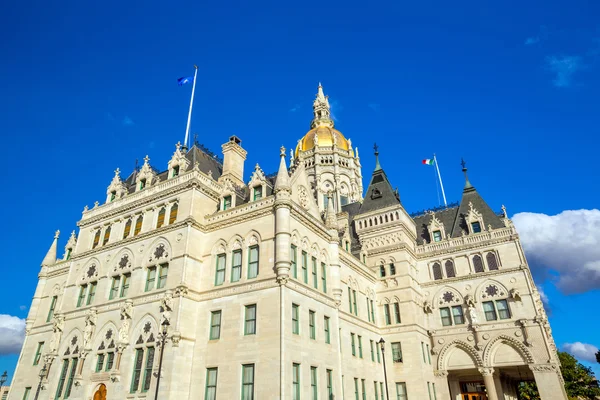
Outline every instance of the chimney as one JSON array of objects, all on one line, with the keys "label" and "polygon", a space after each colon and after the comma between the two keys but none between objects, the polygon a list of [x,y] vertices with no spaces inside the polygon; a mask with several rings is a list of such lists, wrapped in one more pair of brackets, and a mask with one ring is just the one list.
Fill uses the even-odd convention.
[{"label": "chimney", "polygon": [[219,181],[221,181],[227,178],[237,185],[244,186],[244,180],[243,176],[244,170],[244,163],[247,153],[241,146],[241,140],[235,135],[230,137],[228,142],[222,145],[223,159],[223,171]]}]

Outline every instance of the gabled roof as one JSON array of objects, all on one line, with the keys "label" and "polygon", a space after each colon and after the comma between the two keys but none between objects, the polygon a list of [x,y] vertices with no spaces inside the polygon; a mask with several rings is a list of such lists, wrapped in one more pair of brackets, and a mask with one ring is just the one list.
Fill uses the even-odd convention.
[{"label": "gabled roof", "polygon": [[392,206],[401,204],[399,197],[394,191],[383,169],[379,168],[373,172],[372,177],[362,204],[358,214],[362,214]]},{"label": "gabled roof", "polygon": [[354,218],[359,212],[361,205],[358,201],[353,203],[347,204],[342,207],[341,212],[348,212],[348,223],[349,235],[351,239],[351,253],[358,259],[360,259],[360,250],[361,248],[359,238],[356,232]]}]

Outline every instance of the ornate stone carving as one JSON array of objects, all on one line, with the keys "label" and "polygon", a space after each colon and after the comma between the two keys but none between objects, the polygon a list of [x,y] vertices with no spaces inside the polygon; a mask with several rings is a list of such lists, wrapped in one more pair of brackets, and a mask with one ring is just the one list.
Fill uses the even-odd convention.
[{"label": "ornate stone carving", "polygon": [[171,321],[171,317],[173,306],[173,295],[172,291],[168,290],[164,293],[164,297],[161,300],[160,310],[161,314],[161,326],[166,324],[170,325]]},{"label": "ornate stone carving", "polygon": [[82,351],[91,350],[91,343],[93,334],[96,326],[97,318],[97,309],[93,307],[86,312],[85,321],[85,325],[83,337],[83,342]]},{"label": "ornate stone carving", "polygon": [[472,325],[477,325],[478,323],[478,319],[477,312],[475,308],[475,307],[469,305],[468,309],[468,313],[471,324]]},{"label": "ornate stone carving", "polygon": [[528,366],[530,367],[530,369],[534,372],[556,372],[558,371],[558,367],[556,365],[552,364],[532,364]]},{"label": "ornate stone carving", "polygon": [[188,288],[185,286],[181,285],[181,286],[176,287],[175,292],[175,297],[180,297],[187,296],[188,294]]},{"label": "ornate stone carving", "polygon": [[180,332],[177,331],[172,334],[171,339],[173,347],[179,347],[179,343],[181,339],[181,332]]},{"label": "ornate stone carving", "polygon": [[510,297],[511,298],[516,301],[517,301],[521,302],[522,300],[520,294],[520,292],[516,289],[512,288],[509,293]]},{"label": "ornate stone carving", "polygon": [[429,301],[425,301],[423,304],[423,309],[426,314],[429,314],[433,312],[431,303]]},{"label": "ornate stone carving", "polygon": [[298,196],[300,204],[303,208],[307,209],[309,204],[308,198],[308,194],[307,189],[303,186],[299,186],[298,191]]},{"label": "ornate stone carving", "polygon": [[49,348],[49,352],[55,354],[60,344],[61,339],[64,327],[65,320],[63,315],[59,314],[55,314],[53,320],[53,333]]},{"label": "ornate stone carving", "polygon": [[493,368],[483,367],[481,368],[479,368],[479,372],[484,376],[493,376],[494,370]]},{"label": "ornate stone carving", "polygon": [[118,340],[119,344],[125,345],[129,344],[129,331],[132,317],[133,309],[133,304],[132,300],[127,299],[121,307],[120,311],[121,325],[118,332]]},{"label": "ornate stone carving", "polygon": [[443,370],[434,370],[434,376],[438,377],[442,377],[444,378],[448,376],[448,372]]},{"label": "ornate stone carving", "polygon": [[474,307],[475,307],[475,300],[472,295],[469,294],[464,297],[465,303],[469,308]]}]

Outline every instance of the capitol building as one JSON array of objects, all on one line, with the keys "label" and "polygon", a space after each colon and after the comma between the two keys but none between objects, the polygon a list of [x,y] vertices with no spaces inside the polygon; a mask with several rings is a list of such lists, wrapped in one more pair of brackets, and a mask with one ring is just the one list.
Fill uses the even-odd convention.
[{"label": "capitol building", "polygon": [[536,381],[542,400],[567,400],[550,326],[515,228],[505,211],[494,211],[466,176],[460,203],[410,216],[385,172],[386,159],[377,157],[375,170],[363,173],[357,149],[334,125],[327,96],[319,84],[309,129],[291,153],[282,148],[277,175],[266,175],[257,164],[246,182],[246,152],[239,137],[223,138],[222,159],[196,143],[189,148],[178,144],[167,165],[152,165],[149,157],[127,177],[117,169],[106,190],[106,201],[84,209],[77,231],[69,235],[60,256],[57,232],[41,266],[26,325],[26,334],[8,400],[90,400],[229,400],[314,399],[333,400],[516,400],[519,381]]}]

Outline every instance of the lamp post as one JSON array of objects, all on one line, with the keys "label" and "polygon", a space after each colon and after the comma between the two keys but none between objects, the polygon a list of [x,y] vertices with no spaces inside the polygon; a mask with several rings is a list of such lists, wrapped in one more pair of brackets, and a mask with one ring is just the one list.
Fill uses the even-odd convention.
[{"label": "lamp post", "polygon": [[0,394],[2,389],[2,388],[7,379],[7,371],[3,371],[5,372],[0,376]]},{"label": "lamp post", "polygon": [[383,338],[381,338],[378,343],[380,346],[380,350],[381,348],[383,362],[384,376],[385,385],[386,393],[387,400],[389,400],[389,392],[387,378],[386,366],[385,357],[385,342]]},{"label": "lamp post", "polygon": [[159,366],[157,380],[155,395],[155,400],[158,400],[158,394],[160,382],[161,374],[164,349],[167,337],[168,328],[170,324],[167,318],[162,324],[162,330],[160,339],[160,347]]},{"label": "lamp post", "polygon": [[47,372],[46,364],[44,363],[43,367],[40,371],[39,376],[40,378],[34,399],[34,400],[38,400],[38,398],[41,388],[42,382]]}]

